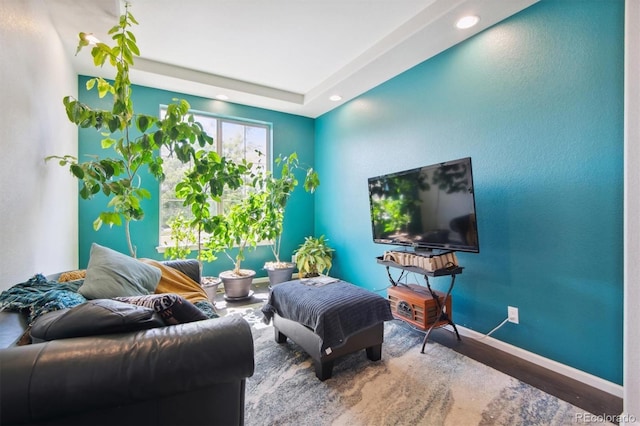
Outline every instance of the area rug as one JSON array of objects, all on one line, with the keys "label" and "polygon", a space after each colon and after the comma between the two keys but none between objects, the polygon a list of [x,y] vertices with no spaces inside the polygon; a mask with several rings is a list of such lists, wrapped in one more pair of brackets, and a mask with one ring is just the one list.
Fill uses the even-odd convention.
[{"label": "area rug", "polygon": [[245,312],[244,316],[252,325],[255,347],[255,374],[247,380],[245,420],[246,425],[336,425],[365,426],[384,425],[567,425],[579,423],[586,416],[583,410],[509,376],[466,357],[436,343],[428,342],[424,355],[420,353],[423,335],[398,321],[386,322],[381,362],[368,361],[364,350],[336,361],[332,378],[322,382],[316,378],[311,358],[298,346],[289,340],[284,344],[277,344],[274,339],[273,328],[262,323],[262,314],[256,309]]}]

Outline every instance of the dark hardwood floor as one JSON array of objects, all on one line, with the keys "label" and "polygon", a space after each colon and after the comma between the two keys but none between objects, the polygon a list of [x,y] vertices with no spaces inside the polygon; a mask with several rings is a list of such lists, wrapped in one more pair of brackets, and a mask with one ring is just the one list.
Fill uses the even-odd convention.
[{"label": "dark hardwood floor", "polygon": [[475,339],[462,337],[461,341],[457,340],[454,333],[444,328],[433,330],[429,339],[468,357],[482,363],[572,404],[592,414],[612,416],[614,418],[623,412],[623,399],[560,374],[485,344]]},{"label": "dark hardwood floor", "polygon": [[[445,328],[433,330],[429,337],[430,341],[436,342],[470,358],[482,363],[572,404],[590,413],[614,418],[622,413],[623,407],[623,399],[532,363],[468,337],[462,337],[461,341],[457,340],[454,333]],[[254,294],[250,301],[226,303],[222,293],[218,293],[216,297],[216,309],[223,315],[249,308],[259,308],[268,297],[268,285],[263,283],[253,285]],[[396,320],[406,326],[409,331],[425,334],[402,321]]]}]

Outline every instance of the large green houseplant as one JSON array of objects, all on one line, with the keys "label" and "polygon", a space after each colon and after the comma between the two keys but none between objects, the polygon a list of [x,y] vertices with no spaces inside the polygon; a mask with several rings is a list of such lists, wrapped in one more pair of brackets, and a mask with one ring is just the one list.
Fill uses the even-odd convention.
[{"label": "large green houseplant", "polygon": [[[141,206],[142,200],[150,197],[150,192],[142,186],[140,171],[146,167],[155,179],[162,180],[164,176],[161,158],[155,154],[163,146],[185,163],[195,156],[194,144],[205,145],[214,142],[189,113],[189,104],[184,100],[177,100],[168,106],[166,115],[161,118],[134,112],[129,71],[134,62],[134,58],[140,55],[135,36],[130,28],[138,23],[129,10],[127,2],[124,15],[120,17],[119,23],[109,31],[115,44],[110,46],[102,42],[94,42],[90,34],[80,32],[77,53],[86,47],[92,45],[91,54],[96,67],[111,66],[117,71],[112,82],[99,77],[88,80],[86,87],[88,91],[95,90],[101,99],[110,94],[112,98],[112,109],[94,108],[70,96],[63,99],[68,119],[81,128],[94,128],[102,134],[101,148],[105,151],[104,155],[92,157],[85,161],[70,155],[46,157],[48,159],[58,159],[60,165],[68,167],[71,173],[81,182],[79,194],[83,199],[91,199],[98,193],[104,194],[109,200],[106,209],[99,214],[92,225],[96,231],[103,225],[124,225],[127,246],[132,257],[136,257],[136,247],[132,241],[129,222],[143,220],[144,212]],[[112,155],[105,154],[109,149]]]},{"label": "large green houseplant", "polygon": [[284,229],[284,219],[287,204],[292,193],[299,184],[295,172],[300,169],[305,171],[305,177],[303,185],[305,191],[313,193],[320,183],[317,172],[312,168],[304,168],[300,165],[296,152],[286,156],[279,156],[275,161],[276,166],[280,168],[279,176],[266,172],[262,180],[261,185],[265,194],[264,199],[264,215],[262,223],[265,238],[269,241],[275,260],[265,263],[264,267],[268,272],[271,286],[290,279],[296,264],[289,262],[283,262],[280,257],[282,237]]},{"label": "large green houseplant", "polygon": [[[202,263],[216,260],[221,252],[234,263],[233,271],[225,271],[220,275],[225,287],[225,298],[239,299],[247,297],[255,271],[241,269],[241,263],[245,258],[245,252],[255,248],[264,238],[262,219],[264,215],[264,193],[259,191],[261,184],[260,173],[253,172],[253,164],[242,160],[238,164],[209,150],[198,150],[194,158],[192,165],[176,186],[176,195],[190,211],[190,218],[179,217],[172,218],[171,240],[173,244],[165,249],[165,257],[184,257],[192,251],[194,241],[198,260]],[[224,189],[237,189],[243,185],[248,187],[249,194],[238,203],[229,207],[227,212],[212,213],[210,204],[220,202]],[[224,278],[248,280],[248,285],[244,281],[239,284],[229,284]]]},{"label": "large green houseplant", "polygon": [[199,149],[194,155],[191,166],[177,184],[174,192],[178,198],[183,200],[183,206],[188,207],[190,216],[179,215],[170,220],[172,245],[165,248],[165,257],[178,258],[189,256],[195,244],[198,262],[211,261],[216,260],[216,253],[221,249],[219,245],[207,242],[213,234],[227,233],[221,215],[211,213],[211,203],[220,201],[225,189],[235,190],[244,184],[246,175],[250,172],[252,164],[245,161],[236,163],[210,150]]},{"label": "large green houseplant", "polygon": [[[296,152],[288,156],[279,156],[274,163],[281,169],[278,177],[260,168],[253,172],[251,163],[242,163],[236,166],[232,175],[219,173],[216,180],[219,193],[202,191],[211,181],[211,166],[215,163],[197,164],[201,157],[197,156],[196,164],[176,187],[176,195],[184,201],[184,205],[190,208],[192,215],[192,221],[176,218],[171,222],[175,225],[171,237],[175,244],[165,250],[165,255],[171,257],[188,254],[191,248],[185,248],[185,243],[197,240],[198,259],[202,261],[211,261],[216,259],[218,253],[223,253],[234,265],[233,269],[221,272],[220,277],[225,285],[225,297],[234,299],[247,297],[250,292],[250,286],[256,271],[241,268],[247,252],[255,249],[259,243],[269,241],[276,260],[265,265],[265,269],[289,268],[291,272],[296,265],[286,262],[281,262],[279,258],[285,208],[290,195],[299,183],[293,171],[301,169]],[[230,189],[235,189],[242,183],[243,177],[248,188],[247,195],[239,202],[229,207],[225,213],[211,215],[209,208],[209,201],[219,201],[222,194],[222,185],[226,184]],[[312,192],[319,184],[317,173],[309,167],[306,171],[304,186],[306,190]]]},{"label": "large green houseplant", "polygon": [[252,174],[251,184],[253,188],[242,200],[231,206],[227,212],[218,216],[217,227],[204,245],[212,253],[222,252],[234,265],[232,270],[222,271],[219,276],[225,288],[225,299],[230,300],[239,300],[247,298],[251,295],[250,287],[256,272],[252,270],[240,268],[247,252],[255,249],[259,243],[267,239],[264,223],[266,192],[262,191],[260,185],[261,180],[260,175]]},{"label": "large green houseplant", "polygon": [[[208,239],[213,235],[226,235],[226,227],[219,214],[212,214],[210,202],[219,202],[225,189],[238,189],[244,182],[244,178],[251,168],[251,164],[244,161],[238,164],[210,150],[199,149],[196,153],[189,168],[175,188],[176,196],[183,200],[183,205],[190,209],[188,217],[181,213],[169,220],[171,231],[170,237],[172,244],[166,247],[164,255],[169,258],[185,258],[193,251],[194,247],[197,252],[197,259],[202,267],[203,262],[215,260],[219,247],[207,244]],[[202,284],[213,303],[220,280],[210,276],[202,276]]]}]

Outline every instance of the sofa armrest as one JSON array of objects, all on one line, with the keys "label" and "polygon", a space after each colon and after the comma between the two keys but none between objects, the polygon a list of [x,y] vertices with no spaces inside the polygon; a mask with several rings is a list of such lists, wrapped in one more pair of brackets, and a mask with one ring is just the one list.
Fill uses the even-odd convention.
[{"label": "sofa armrest", "polygon": [[193,279],[196,283],[201,284],[201,275],[200,264],[197,260],[193,259],[179,259],[177,260],[170,260],[162,261],[162,263],[183,273]]},{"label": "sofa armrest", "polygon": [[216,384],[242,381],[254,373],[253,341],[248,323],[238,315],[130,333],[67,339],[0,350],[0,424],[8,424],[30,422],[91,410],[128,404],[204,388]]}]

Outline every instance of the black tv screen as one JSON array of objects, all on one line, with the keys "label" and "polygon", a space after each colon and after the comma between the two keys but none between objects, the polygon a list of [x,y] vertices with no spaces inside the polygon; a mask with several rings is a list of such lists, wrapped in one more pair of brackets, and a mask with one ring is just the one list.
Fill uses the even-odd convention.
[{"label": "black tv screen", "polygon": [[433,250],[479,252],[479,248],[471,158],[465,158],[370,178],[368,182],[373,239],[375,243],[415,247],[416,250]]}]

